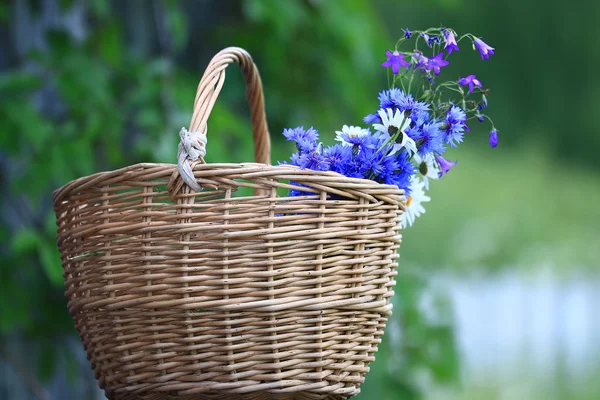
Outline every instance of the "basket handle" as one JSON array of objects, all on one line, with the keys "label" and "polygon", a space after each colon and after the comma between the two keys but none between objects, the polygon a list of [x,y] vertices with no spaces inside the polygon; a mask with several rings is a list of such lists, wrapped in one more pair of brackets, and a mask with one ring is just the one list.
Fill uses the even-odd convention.
[{"label": "basket handle", "polygon": [[[247,89],[246,94],[250,109],[254,144],[254,158],[257,163],[270,164],[270,138],[266,121],[263,90],[258,70],[248,52],[241,48],[235,47],[229,47],[222,50],[212,58],[198,86],[193,111],[188,133],[184,129],[180,132],[181,142],[179,149],[179,171],[186,184],[199,192],[200,188],[193,176],[189,161],[199,160],[204,163],[207,127],[207,121],[224,83],[225,77],[225,70],[229,64],[234,63],[239,65],[245,78]],[[197,151],[189,147],[194,147]]]}]

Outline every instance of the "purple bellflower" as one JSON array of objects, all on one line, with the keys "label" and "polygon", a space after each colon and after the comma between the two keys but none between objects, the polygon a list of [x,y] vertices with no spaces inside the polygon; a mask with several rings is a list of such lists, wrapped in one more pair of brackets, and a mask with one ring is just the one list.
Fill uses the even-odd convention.
[{"label": "purple bellflower", "polygon": [[435,57],[429,58],[427,65],[427,70],[432,70],[432,68],[437,76],[440,72],[440,68],[449,65],[448,61],[442,59],[444,53],[440,51]]},{"label": "purple bellflower", "polygon": [[451,168],[457,164],[457,161],[453,162],[445,159],[441,156],[439,156],[439,155],[435,157],[441,169],[438,174],[439,178],[440,178],[445,174],[449,172]]},{"label": "purple bellflower", "polygon": [[445,31],[444,29],[445,44],[444,49],[447,49],[447,54],[451,54],[453,50],[459,51],[459,48],[455,38],[454,33],[450,30],[446,29]]},{"label": "purple bellflower", "polygon": [[398,74],[401,67],[407,67],[411,64],[404,60],[404,54],[399,53],[398,51],[394,51],[393,53],[386,49],[386,55],[388,59],[384,63],[380,64],[385,68],[392,67],[392,71],[394,74]]},{"label": "purple bellflower", "polygon": [[414,57],[416,61],[414,67],[415,70],[419,68],[421,68],[422,72],[425,72],[429,62],[429,58],[423,55],[423,54],[419,52],[415,52],[415,53]]},{"label": "purple bellflower", "polygon": [[474,86],[481,88],[482,86],[481,82],[477,79],[475,75],[468,75],[467,77],[461,78],[457,82],[461,85],[468,85],[469,87],[469,93],[473,93]]},{"label": "purple bellflower", "polygon": [[480,53],[483,61],[484,58],[488,60],[490,55],[494,55],[494,48],[488,45],[480,39],[479,38],[475,38],[474,43],[475,46]]}]

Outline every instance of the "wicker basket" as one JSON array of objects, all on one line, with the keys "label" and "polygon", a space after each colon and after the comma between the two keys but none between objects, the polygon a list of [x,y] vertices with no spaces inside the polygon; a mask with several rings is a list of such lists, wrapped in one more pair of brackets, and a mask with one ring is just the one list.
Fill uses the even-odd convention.
[{"label": "wicker basket", "polygon": [[[250,56],[240,48],[226,48],[213,58],[198,87],[190,131],[206,132],[206,121],[223,84],[227,65],[233,62],[239,64],[245,76],[254,132],[256,163],[226,164],[186,163],[203,190],[196,193],[183,180],[176,164],[139,164],[74,180],[53,193],[69,310],[101,387],[110,399],[343,399],[357,394],[377,350],[391,308],[399,237],[398,219],[403,209],[404,195],[397,187],[360,179],[351,179],[332,172],[317,172],[289,166],[269,166],[270,147],[260,78]],[[300,189],[307,195],[287,197],[288,189]],[[240,196],[238,188],[253,188],[253,195]]]}]

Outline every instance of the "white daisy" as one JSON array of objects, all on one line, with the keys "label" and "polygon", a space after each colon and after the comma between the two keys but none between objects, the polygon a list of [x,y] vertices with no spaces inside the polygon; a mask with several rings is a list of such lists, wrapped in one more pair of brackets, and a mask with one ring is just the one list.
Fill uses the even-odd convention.
[{"label": "white daisy", "polygon": [[344,125],[341,131],[336,131],[336,136],[335,140],[340,142],[346,146],[352,146],[353,144],[347,141],[349,138],[360,137],[364,136],[369,134],[369,131],[360,127],[354,126],[350,126]]},{"label": "white daisy", "polygon": [[373,128],[379,131],[393,136],[399,131],[400,142],[395,144],[395,150],[398,150],[404,147],[414,154],[417,150],[415,141],[406,134],[405,130],[409,127],[412,122],[410,118],[404,116],[404,114],[398,110],[394,111],[390,108],[384,109],[386,110],[380,109],[378,112],[383,124],[374,124]]},{"label": "white daisy", "polygon": [[407,199],[405,212],[402,214],[400,223],[404,229],[408,226],[412,226],[417,216],[426,213],[422,203],[431,201],[431,197],[425,195],[424,184],[420,179],[413,176],[411,180],[410,191],[411,189],[411,195]]},{"label": "white daisy", "polygon": [[435,180],[439,179],[439,174],[440,170],[438,166],[432,153],[428,153],[424,158],[417,154],[414,155],[413,159],[416,163],[419,173],[423,179],[425,189],[429,191],[429,180],[430,178]]}]

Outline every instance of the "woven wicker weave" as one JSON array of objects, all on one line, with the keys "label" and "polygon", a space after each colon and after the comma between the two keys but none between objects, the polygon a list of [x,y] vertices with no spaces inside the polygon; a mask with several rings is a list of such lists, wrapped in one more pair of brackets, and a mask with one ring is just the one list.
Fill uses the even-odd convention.
[{"label": "woven wicker weave", "polygon": [[[290,166],[268,166],[270,148],[259,75],[249,55],[240,48],[227,48],[213,58],[199,86],[190,131],[206,131],[206,121],[224,81],[226,65],[239,63],[246,78],[254,132],[256,163],[234,164],[193,163],[193,171],[203,190],[195,193],[180,179],[176,164],[140,164],[75,180],[53,193],[69,308],[100,385],[110,399],[343,399],[357,394],[376,351],[391,309],[397,253],[400,240],[397,223],[404,199],[401,189],[365,180],[347,178],[332,172],[315,172]],[[288,190],[300,184],[307,196],[287,197]]]}]

